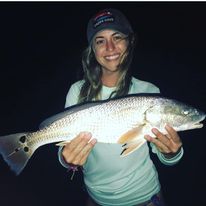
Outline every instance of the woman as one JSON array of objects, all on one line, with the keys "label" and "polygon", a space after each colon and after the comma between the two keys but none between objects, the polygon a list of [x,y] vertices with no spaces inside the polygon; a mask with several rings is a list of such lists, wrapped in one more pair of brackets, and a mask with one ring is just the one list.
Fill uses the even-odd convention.
[{"label": "woman", "polygon": [[[80,131],[80,134],[64,147],[59,150],[59,158],[62,165],[66,167],[77,166],[83,166],[84,181],[90,197],[87,204],[88,206],[97,205],[105,205],[109,206],[116,205],[121,206],[164,205],[161,196],[161,189],[157,172],[150,158],[148,145],[145,144],[131,154],[123,158],[120,157],[121,145],[115,144],[108,144],[98,143],[96,139],[90,133]],[[159,89],[151,83],[139,80],[130,76],[129,69],[133,54],[135,43],[134,33],[130,24],[124,15],[119,11],[115,9],[106,9],[99,12],[93,17],[89,21],[87,29],[88,48],[84,51],[82,60],[84,71],[84,79],[73,84],[70,89],[67,96],[65,107],[91,100],[101,100],[118,96],[135,93],[159,93]],[[153,152],[157,154],[161,162],[168,165],[172,165],[176,163],[181,159],[183,152],[181,140],[175,130],[169,126],[165,126],[169,135],[165,136],[156,129],[151,129],[157,138],[152,138],[147,135],[145,137],[150,143]]]}]

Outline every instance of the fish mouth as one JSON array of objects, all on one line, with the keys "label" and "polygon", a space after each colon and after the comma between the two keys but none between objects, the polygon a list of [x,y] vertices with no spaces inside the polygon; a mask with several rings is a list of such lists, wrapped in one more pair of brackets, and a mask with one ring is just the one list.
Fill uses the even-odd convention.
[{"label": "fish mouth", "polygon": [[202,128],[203,127],[203,123],[198,122],[192,125],[194,129],[197,128]]},{"label": "fish mouth", "polygon": [[206,115],[203,115],[200,119],[192,124],[191,123],[191,128],[195,128],[193,129],[198,128],[202,128],[204,125],[202,122],[205,118]]}]

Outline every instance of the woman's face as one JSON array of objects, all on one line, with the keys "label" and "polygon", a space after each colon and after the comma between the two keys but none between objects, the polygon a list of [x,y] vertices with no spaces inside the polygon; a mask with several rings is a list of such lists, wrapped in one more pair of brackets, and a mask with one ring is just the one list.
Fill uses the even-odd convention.
[{"label": "woman's face", "polygon": [[127,42],[127,36],[119,32],[112,30],[107,29],[109,30],[104,30],[97,33],[94,38],[93,41],[93,47],[96,59],[101,66],[102,66],[103,72],[118,72],[118,65],[121,63],[123,55],[124,55],[127,48],[128,43]]}]

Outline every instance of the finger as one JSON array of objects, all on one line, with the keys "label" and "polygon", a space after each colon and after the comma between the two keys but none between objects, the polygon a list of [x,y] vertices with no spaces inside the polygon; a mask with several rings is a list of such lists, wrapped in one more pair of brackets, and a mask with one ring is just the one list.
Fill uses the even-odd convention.
[{"label": "finger", "polygon": [[70,143],[66,145],[66,149],[67,149],[71,152],[77,148],[77,146],[81,146],[82,143],[86,144],[89,140],[91,138],[91,134],[86,132],[81,132],[78,136],[73,139]]},{"label": "finger", "polygon": [[96,139],[92,139],[84,148],[79,156],[79,163],[80,165],[84,165],[91,151],[95,145],[97,141]]},{"label": "finger", "polygon": [[74,161],[80,162],[83,157],[87,157],[89,154],[89,153],[95,144],[94,142],[94,144],[90,143],[95,141],[93,140],[90,141],[90,142],[84,145],[83,146],[81,149],[81,150],[75,157]]},{"label": "finger", "polygon": [[76,155],[72,163],[76,165],[83,165],[85,163],[88,156],[94,146],[96,142],[96,140],[94,139],[92,140],[86,145],[84,147],[78,155]]},{"label": "finger", "polygon": [[176,143],[182,142],[181,141],[181,140],[178,134],[175,129],[168,125],[166,125],[165,128],[168,133],[168,134],[172,140]]},{"label": "finger", "polygon": [[90,135],[92,134],[83,134],[83,135],[80,142],[76,146],[73,150],[74,151],[72,151],[74,155],[78,155],[80,152],[81,154],[81,152],[88,143],[92,136]]},{"label": "finger", "polygon": [[[169,130],[167,135],[165,135],[163,134],[156,129],[152,129],[152,131],[157,137],[159,141],[163,144],[165,145],[163,146],[164,145],[160,145],[158,146],[165,149],[165,152],[168,152],[168,150],[173,153],[176,153],[182,145],[181,139],[180,138],[176,131],[171,127],[168,126],[170,131]],[[167,148],[166,150],[164,146],[168,147]]]},{"label": "finger", "polygon": [[163,144],[167,146],[170,146],[171,145],[171,141],[169,140],[171,140],[170,136],[167,136],[161,133],[158,129],[154,128],[152,130],[153,134],[155,134],[155,135],[159,141]]},{"label": "finger", "polygon": [[87,144],[91,138],[91,134],[89,133],[84,132],[80,133],[77,137],[72,140],[70,144],[66,145],[64,149],[63,150],[62,154],[65,159],[68,163],[70,163],[74,164],[74,162],[73,162],[78,154],[82,151],[82,150]]},{"label": "finger", "polygon": [[163,144],[160,140],[156,138],[152,138],[151,136],[147,135],[145,135],[145,139],[149,140],[148,141],[153,143],[157,148],[160,152],[165,153],[170,153],[170,150],[167,145]]},{"label": "finger", "polygon": [[72,150],[71,159],[73,156],[73,159],[77,159],[77,158],[81,153],[84,148],[85,148],[92,136],[90,135],[92,134],[83,134],[82,138],[81,136],[81,140],[76,146],[75,144],[75,148]]}]

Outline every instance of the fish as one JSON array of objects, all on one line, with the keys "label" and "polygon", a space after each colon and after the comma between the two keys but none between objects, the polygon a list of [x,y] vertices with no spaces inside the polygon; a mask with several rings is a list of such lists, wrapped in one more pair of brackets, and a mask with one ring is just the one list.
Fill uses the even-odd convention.
[{"label": "fish", "polygon": [[122,97],[105,100],[87,102],[70,107],[59,113],[47,119],[41,123],[38,130],[30,132],[21,132],[0,137],[0,153],[3,157],[10,167],[10,169],[19,175],[25,167],[28,161],[36,150],[40,147],[47,144],[55,143],[59,146],[63,146],[69,142],[81,132],[85,131],[90,133],[96,138],[98,142],[120,144],[122,145],[122,153],[118,154],[123,157],[130,154],[142,146],[146,142],[144,135],[148,134],[155,138],[154,134],[151,131],[152,128],[156,128],[164,134],[168,134],[164,127],[167,124],[173,127],[177,131],[181,131],[202,128],[203,124],[202,122],[206,116],[204,112],[192,106],[186,104],[174,99],[169,98],[156,94],[135,94]]}]

